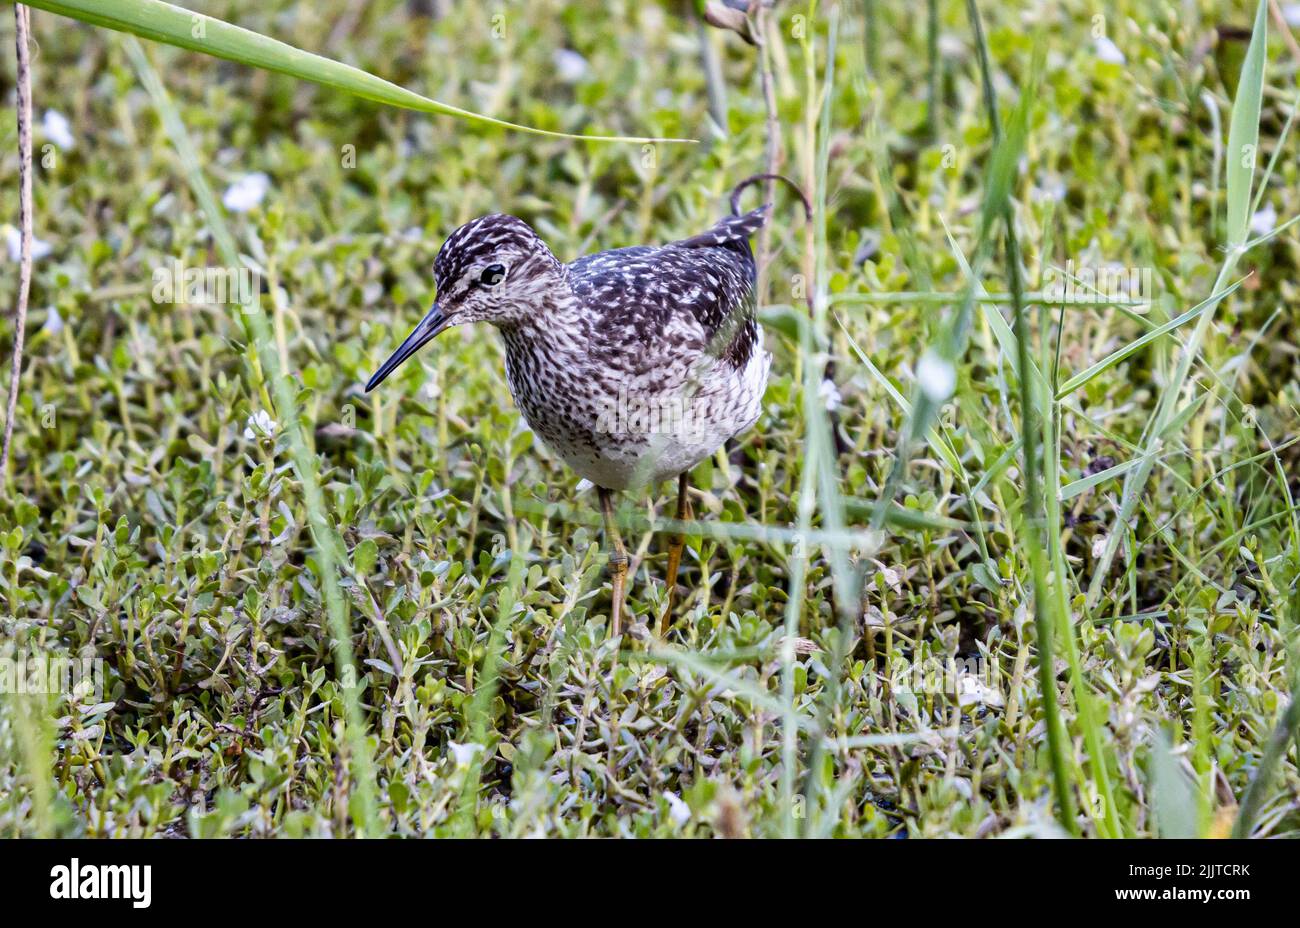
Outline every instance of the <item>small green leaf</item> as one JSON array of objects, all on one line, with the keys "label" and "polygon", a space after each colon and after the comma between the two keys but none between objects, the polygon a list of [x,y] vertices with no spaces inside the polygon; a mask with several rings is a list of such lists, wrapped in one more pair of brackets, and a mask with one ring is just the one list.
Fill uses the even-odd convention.
[{"label": "small green leaf", "polygon": [[1231,250],[1245,244],[1249,216],[1253,175],[1258,153],[1259,125],[1266,56],[1267,34],[1266,0],[1259,0],[1251,40],[1244,60],[1231,116],[1227,154],[1227,245]]},{"label": "small green leaf", "polygon": [[354,569],[359,577],[368,577],[377,563],[378,551],[377,545],[373,539],[365,539],[355,547],[353,557]]}]

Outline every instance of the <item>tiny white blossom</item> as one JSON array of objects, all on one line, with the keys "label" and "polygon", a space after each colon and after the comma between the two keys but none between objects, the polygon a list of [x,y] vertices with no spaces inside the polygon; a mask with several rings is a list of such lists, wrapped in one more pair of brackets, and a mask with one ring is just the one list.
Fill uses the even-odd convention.
[{"label": "tiny white blossom", "polygon": [[835,383],[829,379],[824,379],[819,388],[819,397],[823,400],[825,408],[828,412],[834,412],[841,404],[842,400],[842,396]]},{"label": "tiny white blossom", "polygon": [[917,378],[924,393],[933,402],[940,403],[952,396],[956,383],[956,371],[952,364],[931,351],[927,351],[920,360],[917,367]]},{"label": "tiny white blossom", "polygon": [[552,58],[558,79],[562,82],[568,84],[575,83],[584,78],[589,70],[587,60],[579,53],[569,49],[561,48],[554,51]]},{"label": "tiny white blossom", "polygon": [[261,436],[269,437],[273,436],[277,425],[265,410],[259,410],[248,418],[243,434],[245,439],[252,441]]},{"label": "tiny white blossom", "polygon": [[229,186],[223,195],[223,206],[234,212],[246,212],[260,205],[270,186],[270,181],[267,175],[259,172],[244,175]]},{"label": "tiny white blossom", "polygon": [[1281,11],[1284,19],[1290,27],[1300,27],[1300,3],[1291,3],[1283,6]]},{"label": "tiny white blossom", "polygon": [[94,695],[94,681],[89,677],[83,677],[74,685],[72,696],[78,701],[86,700]]},{"label": "tiny white blossom", "polygon": [[1042,187],[1035,186],[1035,190],[1039,199],[1049,199],[1056,202],[1064,201],[1067,191],[1065,183],[1059,178],[1052,178],[1044,182]]},{"label": "tiny white blossom", "polygon": [[42,327],[42,331],[52,335],[57,335],[64,329],[64,322],[56,306],[52,306],[48,309],[46,320]]},{"label": "tiny white blossom", "polygon": [[669,815],[674,824],[681,826],[691,819],[691,813],[689,808],[685,802],[678,796],[672,792],[664,791],[663,796],[667,801],[669,805]]},{"label": "tiny white blossom", "polygon": [[1004,698],[998,690],[985,684],[975,673],[958,674],[956,685],[959,706],[964,707],[979,704],[995,707],[1000,707],[1004,705]]},{"label": "tiny white blossom", "polygon": [[964,57],[967,52],[966,44],[957,36],[945,32],[940,34],[938,41],[938,51],[946,59],[950,60]]},{"label": "tiny white blossom", "polygon": [[482,745],[475,743],[466,743],[462,744],[454,742],[449,742],[448,747],[456,764],[460,766],[468,765],[473,759],[476,753],[482,750]]},{"label": "tiny white blossom", "polygon": [[1126,64],[1126,58],[1123,53],[1111,39],[1105,36],[1101,36],[1095,40],[1095,52],[1100,61],[1112,64],[1121,65]]},{"label": "tiny white blossom", "polygon": [[75,141],[71,131],[69,122],[63,114],[56,110],[50,109],[45,112],[42,125],[44,134],[49,140],[60,148],[66,150],[74,149]]}]

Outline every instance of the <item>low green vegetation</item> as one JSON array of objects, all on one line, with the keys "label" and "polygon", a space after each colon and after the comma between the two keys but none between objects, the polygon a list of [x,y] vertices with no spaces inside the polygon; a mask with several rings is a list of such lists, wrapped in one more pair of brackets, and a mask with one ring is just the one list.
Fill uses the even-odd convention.
[{"label": "low green vegetation", "polygon": [[[757,18],[761,45],[699,22],[687,3],[276,3],[202,3],[202,12],[352,65],[456,108],[562,134],[699,139],[693,144],[573,141],[412,111],[33,11],[37,258],[12,457],[0,509],[0,834],[78,836],[1083,836],[1294,835],[1300,827],[1294,691],[1300,611],[1300,353],[1295,349],[1300,200],[1293,124],[1300,51],[1255,3],[935,3],[933,42],[915,9],[876,2],[780,3]],[[632,633],[608,639],[609,592],[596,498],[534,437],[513,408],[492,329],[449,330],[371,395],[361,385],[429,306],[437,248],[461,222],[497,210],[526,218],[561,257],[699,233],[720,215],[734,183],[766,168],[770,151],[814,201],[813,221],[778,187],[762,304],[774,369],[758,425],[696,470],[676,628],[656,641],[674,485],[622,496]],[[15,305],[18,167],[13,93],[0,114],[0,223],[7,223],[0,306]],[[36,656],[85,660],[99,689],[17,694],[17,662]],[[13,86],[13,16],[0,16],[6,88]]]}]

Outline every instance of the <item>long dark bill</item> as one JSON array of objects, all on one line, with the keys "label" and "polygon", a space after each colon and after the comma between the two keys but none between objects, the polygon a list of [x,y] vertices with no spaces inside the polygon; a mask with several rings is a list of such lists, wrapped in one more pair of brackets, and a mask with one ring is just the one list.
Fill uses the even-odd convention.
[{"label": "long dark bill", "polygon": [[390,375],[394,370],[447,327],[449,322],[447,315],[436,302],[429,312],[397,349],[381,366],[370,379],[365,388],[366,392],[371,391]]}]

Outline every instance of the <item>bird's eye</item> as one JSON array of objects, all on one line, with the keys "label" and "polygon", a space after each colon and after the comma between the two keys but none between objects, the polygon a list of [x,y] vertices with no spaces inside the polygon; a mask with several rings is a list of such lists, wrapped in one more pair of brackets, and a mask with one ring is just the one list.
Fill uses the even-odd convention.
[{"label": "bird's eye", "polygon": [[493,264],[484,269],[480,277],[480,283],[485,286],[493,286],[500,282],[505,276],[505,269],[503,265],[499,264]]}]

